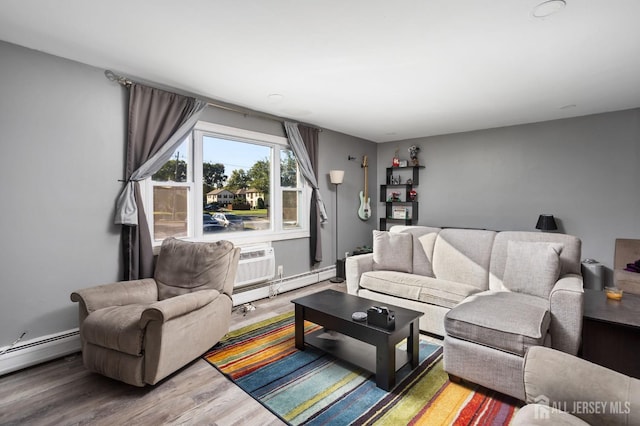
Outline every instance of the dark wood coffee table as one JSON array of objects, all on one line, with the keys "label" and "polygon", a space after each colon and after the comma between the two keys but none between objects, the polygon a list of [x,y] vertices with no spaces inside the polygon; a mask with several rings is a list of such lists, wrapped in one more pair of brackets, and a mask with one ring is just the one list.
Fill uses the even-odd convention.
[{"label": "dark wood coffee table", "polygon": [[621,301],[608,300],[603,291],[584,289],[584,305],[582,343],[581,357],[590,361],[630,376],[640,378],[640,362],[638,362],[638,354],[640,350],[640,296],[632,294],[624,293]]},{"label": "dark wood coffee table", "polygon": [[[320,292],[292,300],[295,305],[295,345],[298,350],[305,350],[306,343],[374,373],[376,377],[376,385],[389,392],[395,385],[395,372],[409,362],[413,370],[419,364],[419,335],[418,320],[424,313],[390,305],[384,305],[395,313],[395,328],[391,330],[371,325],[366,322],[358,322],[352,319],[352,314],[357,311],[366,312],[369,307],[383,305],[379,302],[333,290],[325,290]],[[304,320],[323,326],[326,330],[320,330],[304,336]],[[327,329],[341,334],[340,339],[328,339],[320,337]],[[407,351],[396,350],[396,345],[407,337]]]}]

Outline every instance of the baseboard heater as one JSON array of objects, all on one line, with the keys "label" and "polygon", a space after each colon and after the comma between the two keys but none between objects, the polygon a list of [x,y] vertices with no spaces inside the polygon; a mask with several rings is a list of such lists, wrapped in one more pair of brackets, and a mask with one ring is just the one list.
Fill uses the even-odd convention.
[{"label": "baseboard heater", "polygon": [[290,291],[326,280],[335,276],[336,270],[335,265],[280,279],[276,279],[240,288],[234,288],[233,299],[233,305],[236,306],[242,304],[269,297],[270,291],[274,289],[279,293]]},{"label": "baseboard heater", "polygon": [[6,352],[0,356],[0,375],[2,375],[67,355],[81,351],[81,344],[79,334],[79,329],[75,329],[40,337],[26,341],[11,348]]}]

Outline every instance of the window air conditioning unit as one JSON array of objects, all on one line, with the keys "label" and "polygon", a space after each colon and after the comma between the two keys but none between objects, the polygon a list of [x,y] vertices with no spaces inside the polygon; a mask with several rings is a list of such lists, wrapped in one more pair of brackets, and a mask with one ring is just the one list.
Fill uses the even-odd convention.
[{"label": "window air conditioning unit", "polygon": [[275,260],[274,249],[267,245],[253,246],[241,247],[240,259],[234,288],[238,288],[248,285],[270,280],[275,277]]}]

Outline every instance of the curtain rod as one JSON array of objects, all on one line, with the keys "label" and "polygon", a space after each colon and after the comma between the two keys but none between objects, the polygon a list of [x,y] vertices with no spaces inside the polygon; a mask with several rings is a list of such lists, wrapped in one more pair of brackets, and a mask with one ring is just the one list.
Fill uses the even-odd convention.
[{"label": "curtain rod", "polygon": [[[249,116],[266,119],[283,123],[288,120],[284,118],[252,110],[244,109],[228,105],[224,105],[207,99],[206,101],[208,106],[242,114],[246,116]],[[105,70],[104,74],[108,80],[115,82],[125,87],[129,88],[134,82],[126,77],[116,74],[110,70]],[[320,132],[324,131],[316,126],[305,123],[300,123],[306,126],[315,128]]]}]

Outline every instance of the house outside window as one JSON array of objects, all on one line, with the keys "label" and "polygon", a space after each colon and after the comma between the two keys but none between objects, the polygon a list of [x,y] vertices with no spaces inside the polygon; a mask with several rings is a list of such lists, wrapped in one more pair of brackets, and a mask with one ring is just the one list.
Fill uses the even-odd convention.
[{"label": "house outside window", "polygon": [[288,147],[286,138],[203,122],[199,122],[192,133],[176,150],[170,160],[155,174],[142,185],[144,201],[154,245],[158,245],[169,236],[191,240],[214,240],[225,239],[240,244],[309,237],[308,216],[310,189],[305,186],[292,151]]},{"label": "house outside window", "polygon": [[260,198],[261,199],[265,200],[265,194],[261,192],[254,188],[250,188],[245,191],[245,196],[247,201],[253,209],[259,208],[258,207]]},{"label": "house outside window", "polygon": [[235,194],[225,189],[216,189],[207,193],[207,204],[216,203],[224,205],[232,204]]}]

